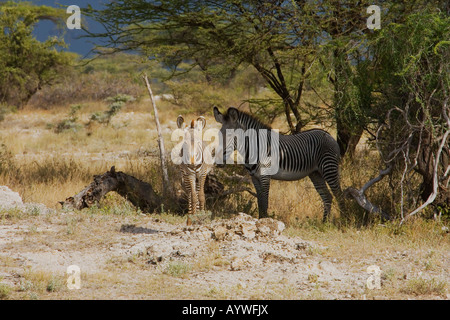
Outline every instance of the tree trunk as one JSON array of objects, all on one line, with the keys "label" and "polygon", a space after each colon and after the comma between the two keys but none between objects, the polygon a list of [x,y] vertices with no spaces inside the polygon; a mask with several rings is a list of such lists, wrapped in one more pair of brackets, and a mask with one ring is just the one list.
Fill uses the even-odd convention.
[{"label": "tree trunk", "polygon": [[[341,157],[347,154],[352,158],[356,150],[356,147],[361,137],[363,132],[363,128],[358,128],[356,132],[353,132],[345,122],[341,120],[339,115],[337,113],[336,117],[337,135],[337,139],[336,139],[340,149]],[[335,111],[338,113],[340,110]]]},{"label": "tree trunk", "polygon": [[[422,176],[423,180],[421,184],[421,190],[420,195],[422,200],[425,201],[431,196],[434,191],[434,160],[436,157],[437,151],[433,150],[432,141],[433,138],[431,133],[427,131],[424,131],[422,139],[423,139],[422,146],[419,151],[417,172]],[[438,186],[438,193],[434,202],[437,205],[446,206],[450,207],[450,192],[443,179]],[[450,154],[448,146],[443,146],[437,171],[439,177],[443,177],[444,174],[443,170],[448,167]]]},{"label": "tree trunk", "polygon": [[357,145],[361,137],[363,130],[362,126],[354,116],[346,110],[351,102],[348,97],[348,87],[352,85],[349,77],[350,77],[347,64],[349,63],[346,59],[345,53],[341,48],[337,48],[333,51],[334,63],[333,61],[335,77],[329,79],[334,87],[334,100],[333,104],[335,109],[335,117],[337,129],[337,135],[336,139],[340,148],[341,157],[348,154],[353,157]]}]

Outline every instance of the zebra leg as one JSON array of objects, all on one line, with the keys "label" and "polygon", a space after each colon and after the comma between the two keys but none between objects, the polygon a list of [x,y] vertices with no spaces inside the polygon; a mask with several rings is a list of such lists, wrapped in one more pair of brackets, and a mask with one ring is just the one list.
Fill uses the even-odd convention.
[{"label": "zebra leg", "polygon": [[206,176],[207,176],[206,172],[201,171],[199,176],[198,179],[199,189],[198,193],[199,209],[201,210],[205,210],[206,204],[204,187],[205,187]]},{"label": "zebra leg", "polygon": [[197,213],[198,203],[198,194],[196,188],[196,186],[195,175],[192,180],[193,181],[191,185],[192,185],[192,214],[196,214]]},{"label": "zebra leg", "polygon": [[338,203],[339,210],[341,215],[344,213],[345,213],[344,198],[342,190],[338,180],[337,185],[335,185],[328,183],[332,192]]},{"label": "zebra leg", "polygon": [[254,176],[252,176],[252,181],[255,187],[255,188],[257,195],[258,204],[259,218],[264,218],[268,217],[267,211],[268,209],[268,201],[270,185],[270,177],[268,176],[262,176],[258,178]]},{"label": "zebra leg", "polygon": [[327,183],[331,190],[338,203],[339,209],[340,210],[341,214],[345,212],[344,202],[344,198],[342,190],[340,184],[339,169],[337,164],[335,167],[330,167],[332,168],[327,171],[323,171],[322,175],[324,179]]},{"label": "zebra leg", "polygon": [[185,190],[188,196],[188,213],[189,215],[197,213],[196,212],[198,199],[197,194],[196,185],[196,181],[195,175],[190,175],[186,177],[185,176],[184,183]]},{"label": "zebra leg", "polygon": [[319,172],[315,171],[308,176],[311,180],[316,190],[319,194],[323,202],[324,209],[323,222],[325,222],[331,210],[332,196],[326,184],[325,180]]}]

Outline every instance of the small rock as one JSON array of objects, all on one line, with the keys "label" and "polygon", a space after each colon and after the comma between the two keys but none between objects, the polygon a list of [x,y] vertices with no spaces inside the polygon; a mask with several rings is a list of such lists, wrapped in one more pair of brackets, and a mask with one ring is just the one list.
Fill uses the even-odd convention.
[{"label": "small rock", "polygon": [[202,231],[198,233],[198,237],[199,239],[204,241],[207,240],[211,239],[212,235],[210,231],[205,231],[207,230],[203,231]]},{"label": "small rock", "polygon": [[234,232],[227,232],[226,237],[225,235],[225,240],[230,241],[235,241],[240,239],[240,235],[239,235]]},{"label": "small rock", "polygon": [[255,238],[257,229],[255,225],[256,224],[246,223],[242,223],[239,227],[240,230],[239,231],[241,234],[243,238],[248,239],[250,240]]},{"label": "small rock", "polygon": [[255,219],[251,216],[247,214],[241,212],[239,213],[232,219],[235,220],[250,221],[254,221]]},{"label": "small rock", "polygon": [[147,255],[151,257],[156,261],[159,262],[171,255],[173,251],[173,247],[169,244],[161,243],[159,244],[155,244],[147,248]]},{"label": "small rock", "polygon": [[0,186],[0,208],[8,209],[10,208],[14,208],[18,206],[22,206],[23,204],[22,198],[20,197],[19,193],[13,191],[6,186]]},{"label": "small rock", "polygon": [[312,246],[309,243],[305,242],[300,242],[295,244],[295,248],[298,250],[306,250],[310,248]]},{"label": "small rock", "polygon": [[231,269],[232,271],[236,271],[241,270],[244,265],[244,262],[242,258],[236,257],[231,262]]},{"label": "small rock", "polygon": [[219,241],[224,240],[227,234],[227,230],[224,226],[218,225],[220,226],[215,227],[213,233],[213,235],[214,239],[219,240]]},{"label": "small rock", "polygon": [[283,222],[270,218],[263,218],[256,221],[256,226],[257,228],[259,233],[264,236],[276,236],[280,235],[283,230],[285,229],[285,225]]},{"label": "small rock", "polygon": [[325,272],[332,274],[336,269],[331,262],[325,261],[321,261],[323,262],[319,263],[318,267]]}]

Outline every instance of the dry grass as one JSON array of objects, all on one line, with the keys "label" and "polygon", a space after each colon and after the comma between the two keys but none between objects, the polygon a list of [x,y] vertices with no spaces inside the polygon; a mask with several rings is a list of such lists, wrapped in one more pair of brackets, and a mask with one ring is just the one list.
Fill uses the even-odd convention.
[{"label": "dry grass", "polygon": [[434,295],[445,296],[446,292],[447,282],[433,278],[428,280],[421,278],[415,278],[408,281],[406,285],[401,289],[401,292],[411,295],[421,296],[422,295]]}]

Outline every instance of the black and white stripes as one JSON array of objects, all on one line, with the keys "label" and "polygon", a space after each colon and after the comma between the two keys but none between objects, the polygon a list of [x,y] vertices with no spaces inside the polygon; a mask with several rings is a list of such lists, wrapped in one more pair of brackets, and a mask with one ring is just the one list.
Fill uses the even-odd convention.
[{"label": "black and white stripes", "polygon": [[188,198],[188,206],[189,214],[195,214],[198,208],[201,210],[205,210],[205,198],[204,187],[207,175],[212,169],[214,165],[206,163],[205,161],[203,153],[204,148],[202,132],[207,121],[202,117],[191,121],[190,125],[183,127],[184,119],[180,114],[177,119],[177,124],[178,128],[183,130],[183,142],[180,155],[182,160],[180,164],[183,182],[182,183],[185,193]]},{"label": "black and white stripes", "polygon": [[[257,139],[251,139],[252,134],[245,133],[245,143],[230,143],[228,137],[224,143],[224,153],[228,154],[232,151],[237,150],[245,160],[244,164],[252,178],[258,197],[259,217],[267,217],[269,186],[270,188],[270,179],[283,180],[298,180],[309,176],[324,203],[324,221],[330,213],[332,197],[327,184],[337,198],[341,208],[341,191],[339,179],[339,164],[340,154],[338,144],[327,132],[317,129],[306,131],[293,135],[274,134],[274,130],[250,115],[233,108],[229,108],[226,114],[221,114],[218,109],[214,108],[215,119],[222,124],[221,133],[224,138],[227,132],[229,137],[232,130],[241,130],[246,133],[250,130],[255,130]],[[252,152],[255,148],[255,143],[257,151],[257,162],[250,161]],[[277,165],[275,171],[263,171],[269,165],[274,169],[274,160]]]}]

